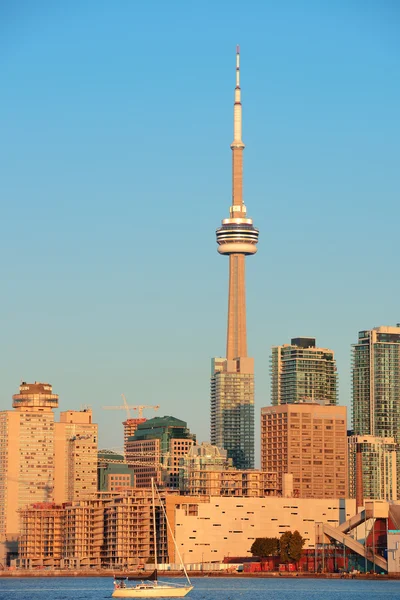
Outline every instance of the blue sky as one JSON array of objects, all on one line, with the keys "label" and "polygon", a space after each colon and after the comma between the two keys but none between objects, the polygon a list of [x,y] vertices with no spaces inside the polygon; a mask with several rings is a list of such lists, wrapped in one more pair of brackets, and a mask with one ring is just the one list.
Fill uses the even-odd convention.
[{"label": "blue sky", "polygon": [[262,406],[269,404],[269,348],[301,335],[316,336],[318,344],[335,350],[340,380],[340,404],[350,405],[350,348],[359,330],[400,321],[398,264],[400,99],[399,5],[393,0],[198,2],[128,1],[88,2],[4,2],[0,10],[0,100],[1,284],[0,311],[2,338],[0,353],[2,367],[0,409],[8,409],[21,379],[51,381],[64,410],[90,404],[100,427],[100,445],[121,446],[123,413],[101,411],[103,405],[119,404],[123,392],[131,404],[160,404],[159,415],[169,414],[185,419],[201,441],[209,438],[209,381],[211,357],[225,354],[228,261],[216,252],[215,232],[230,205],[232,120],[236,43],[241,45],[245,156],[244,196],[248,210],[260,232],[259,253],[247,260],[248,348],[256,363],[256,423]]}]

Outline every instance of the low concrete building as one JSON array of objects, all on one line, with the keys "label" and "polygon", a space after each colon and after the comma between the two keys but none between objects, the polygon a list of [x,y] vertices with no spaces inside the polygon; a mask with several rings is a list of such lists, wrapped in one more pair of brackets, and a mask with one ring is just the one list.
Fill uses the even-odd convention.
[{"label": "low concrete building", "polygon": [[[227,556],[251,556],[250,548],[257,537],[280,537],[283,532],[298,530],[306,540],[305,549],[315,549],[315,522],[325,522],[337,527],[355,513],[355,499],[309,499],[274,497],[263,498],[183,497],[167,498],[167,506],[172,503],[176,506],[174,526],[176,541],[185,563],[198,563],[216,561],[221,561]],[[172,557],[171,562],[178,562],[173,549],[171,548]],[[173,514],[171,507],[169,514]]]}]

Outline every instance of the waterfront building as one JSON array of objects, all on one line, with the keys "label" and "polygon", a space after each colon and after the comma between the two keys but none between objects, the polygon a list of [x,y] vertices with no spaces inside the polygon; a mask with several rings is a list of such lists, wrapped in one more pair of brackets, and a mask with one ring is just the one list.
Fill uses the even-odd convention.
[{"label": "waterfront building", "polygon": [[216,233],[219,254],[229,256],[229,278],[226,358],[213,358],[211,373],[211,443],[226,449],[235,467],[242,469],[254,468],[254,360],[247,356],[246,306],[245,291],[245,256],[257,253],[258,231],[253,225],[252,219],[247,216],[247,210],[243,198],[243,156],[244,144],[242,140],[242,112],[240,78],[240,54],[237,46],[236,63],[236,84],[234,98],[234,138],[231,145],[232,153],[232,200],[229,217],[223,220],[221,226]]},{"label": "waterfront building", "polygon": [[[103,500],[95,499],[66,504],[62,508],[58,505],[29,507],[20,511],[24,538],[21,545],[20,566],[32,568],[44,566],[67,567],[77,569],[101,566],[112,569],[134,569],[154,560],[153,545],[152,495],[149,488],[130,490],[123,494]],[[183,496],[176,493],[161,492],[160,496],[166,510],[171,527],[183,560],[187,564],[222,562],[225,556],[249,556],[252,543],[258,537],[280,537],[283,532],[298,530],[306,540],[305,549],[315,549],[316,523],[327,523],[334,528],[342,524],[355,514],[355,500],[331,498],[327,499],[309,499],[274,497],[261,498],[200,496]],[[160,501],[156,498],[157,553],[160,563],[180,564],[172,537],[168,535]]]},{"label": "waterfront building", "polygon": [[[75,569],[104,568],[131,570],[142,566],[154,559],[152,501],[152,490],[148,489],[131,489],[120,495],[100,495],[89,500],[61,504],[39,503],[21,510],[21,532],[20,551],[18,564],[23,568],[41,568],[46,567]],[[157,553],[159,563],[168,562],[168,545],[166,525],[158,497],[156,501]],[[165,494],[160,494],[162,502],[165,502]]]},{"label": "waterfront building", "polygon": [[[359,332],[357,343],[352,345],[352,411],[354,435],[368,435],[386,438],[393,438],[397,448],[397,497],[400,497],[400,352],[400,323],[396,327],[382,326]],[[366,474],[363,479],[365,492],[374,485],[368,483]]]},{"label": "waterfront building", "polygon": [[[257,537],[280,537],[284,532],[297,530],[305,540],[304,549],[315,550],[315,527],[318,522],[329,523],[333,528],[338,526],[355,514],[355,499],[333,498],[326,499],[273,497],[259,498],[216,497],[210,496],[189,497],[181,496],[166,498],[167,506],[174,503],[175,511],[171,510],[169,514],[175,514],[175,519],[172,524],[177,544],[185,563],[197,563],[221,561],[228,556],[251,556],[250,548]],[[170,562],[177,562],[176,551],[171,547]]]},{"label": "waterfront building", "polygon": [[29,569],[35,567],[60,568],[64,552],[64,506],[53,503],[41,502],[43,503],[36,503],[21,509],[20,514],[21,527],[18,547],[19,565],[23,568]]},{"label": "waterfront building", "polygon": [[346,498],[348,489],[347,435],[346,428],[346,406],[323,406],[316,403],[300,403],[266,407],[261,409],[261,467],[263,471],[276,472],[278,489],[283,489],[284,474],[293,474],[293,495],[302,498]]},{"label": "waterfront building", "polygon": [[329,349],[316,347],[316,338],[292,338],[291,343],[272,347],[270,367],[271,377],[271,395],[272,405],[291,404],[302,402],[306,400],[317,402],[324,405],[336,405],[338,396],[337,381],[337,369],[333,351]]},{"label": "waterfront building", "polygon": [[133,437],[128,439],[126,459],[129,466],[133,468],[135,476],[135,485],[139,488],[150,487],[152,478],[160,485],[174,489],[179,489],[179,463],[181,458],[185,457],[196,440],[196,436],[189,431],[186,422],[170,416],[156,417],[138,425]]},{"label": "waterfront building", "polygon": [[397,476],[396,472],[397,460],[396,452],[398,447],[393,438],[387,438],[369,435],[349,435],[348,440],[349,472],[349,493],[351,498],[356,498],[357,471],[357,450],[361,453],[361,464],[358,468],[361,468],[362,476],[362,498],[374,500],[397,500]]}]

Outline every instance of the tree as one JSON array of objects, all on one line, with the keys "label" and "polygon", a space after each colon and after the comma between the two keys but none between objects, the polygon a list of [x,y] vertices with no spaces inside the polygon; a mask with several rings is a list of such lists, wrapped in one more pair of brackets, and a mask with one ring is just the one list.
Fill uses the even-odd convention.
[{"label": "tree", "polygon": [[297,563],[300,559],[302,555],[302,549],[305,544],[305,540],[297,530],[292,533],[289,544],[289,554],[291,559]]},{"label": "tree", "polygon": [[302,555],[302,549],[305,543],[305,539],[304,539],[297,530],[294,532],[288,531],[283,534],[279,540],[280,544],[280,555],[282,563],[287,563],[292,561],[297,563],[300,559]]},{"label": "tree", "polygon": [[291,559],[290,554],[290,543],[292,535],[291,531],[287,531],[281,535],[279,542],[280,552],[280,558],[282,562],[282,563],[286,563],[290,562]]},{"label": "tree", "polygon": [[262,558],[269,556],[276,556],[279,552],[279,541],[276,537],[274,538],[256,538],[252,545],[250,550],[253,556],[258,556]]}]

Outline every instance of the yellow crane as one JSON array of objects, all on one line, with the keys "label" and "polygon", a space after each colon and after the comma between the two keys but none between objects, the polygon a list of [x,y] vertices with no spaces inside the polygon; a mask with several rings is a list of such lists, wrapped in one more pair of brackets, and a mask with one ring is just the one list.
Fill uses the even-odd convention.
[{"label": "yellow crane", "polygon": [[157,410],[161,407],[158,405],[129,405],[124,394],[120,394],[123,400],[123,405],[115,406],[105,406],[101,408],[108,410],[125,410],[127,414],[128,419],[132,418],[130,410],[137,411],[138,418],[142,418],[144,408],[145,409],[150,409]]}]

